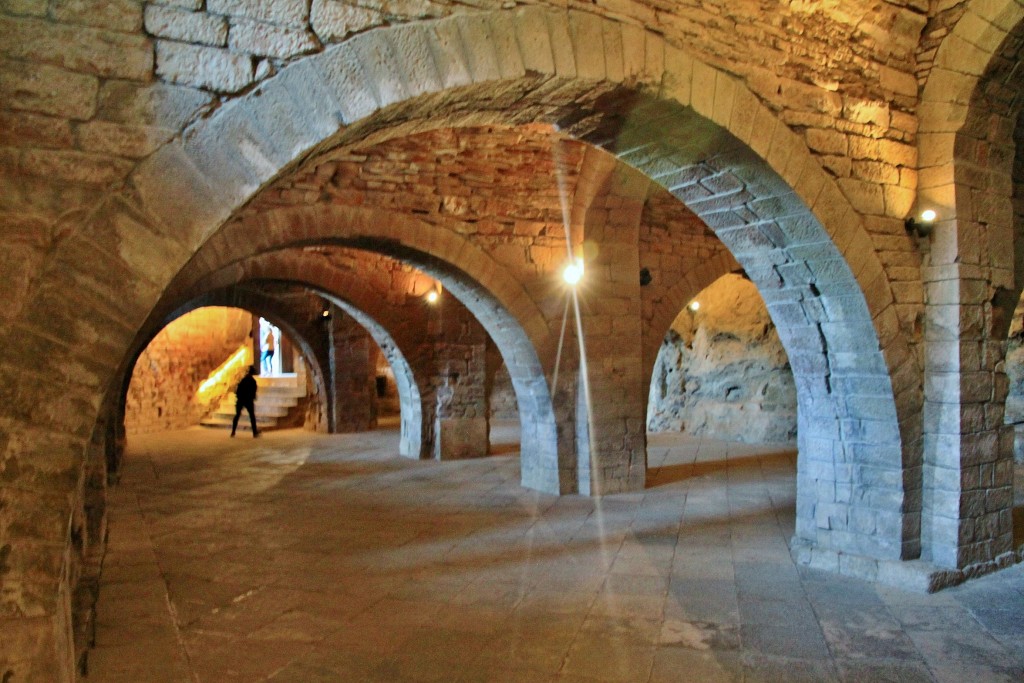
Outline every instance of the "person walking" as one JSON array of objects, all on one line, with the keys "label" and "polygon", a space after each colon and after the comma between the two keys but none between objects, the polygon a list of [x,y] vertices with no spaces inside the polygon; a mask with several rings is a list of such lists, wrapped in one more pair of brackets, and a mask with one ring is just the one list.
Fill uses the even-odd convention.
[{"label": "person walking", "polygon": [[243,408],[247,410],[249,414],[253,436],[255,438],[260,436],[256,421],[254,404],[258,388],[255,378],[256,366],[250,366],[246,374],[236,387],[236,410],[232,424],[231,437],[235,437],[238,422]]}]

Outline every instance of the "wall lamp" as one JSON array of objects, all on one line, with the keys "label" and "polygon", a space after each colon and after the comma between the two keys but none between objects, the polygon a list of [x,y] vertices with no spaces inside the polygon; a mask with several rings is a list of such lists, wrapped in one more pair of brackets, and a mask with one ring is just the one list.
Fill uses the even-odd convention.
[{"label": "wall lamp", "polygon": [[432,305],[436,304],[440,300],[441,290],[441,285],[438,283],[426,293],[425,298],[427,303]]},{"label": "wall lamp", "polygon": [[916,220],[914,216],[908,217],[905,221],[905,227],[908,233],[915,234],[920,237],[925,237],[930,235],[933,229],[933,225],[936,219],[937,215],[935,211],[931,209],[926,209],[920,213]]}]

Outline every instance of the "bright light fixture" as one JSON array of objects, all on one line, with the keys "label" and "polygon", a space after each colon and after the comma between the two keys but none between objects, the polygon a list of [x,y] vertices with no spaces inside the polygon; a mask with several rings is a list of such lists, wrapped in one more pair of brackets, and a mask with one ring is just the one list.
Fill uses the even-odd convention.
[{"label": "bright light fixture", "polygon": [[921,220],[926,223],[931,223],[936,219],[937,215],[935,211],[931,209],[927,209],[922,212],[920,216]]},{"label": "bright light fixture", "polygon": [[435,289],[431,289],[426,295],[426,301],[431,304],[435,304],[439,299],[439,292]]},{"label": "bright light fixture", "polygon": [[688,308],[692,311],[696,312],[700,307],[700,305],[699,301],[694,300],[689,304]]},{"label": "bright light fixture", "polygon": [[566,266],[563,272],[563,278],[568,285],[573,286],[578,284],[582,278],[584,270],[582,259],[572,262]]}]

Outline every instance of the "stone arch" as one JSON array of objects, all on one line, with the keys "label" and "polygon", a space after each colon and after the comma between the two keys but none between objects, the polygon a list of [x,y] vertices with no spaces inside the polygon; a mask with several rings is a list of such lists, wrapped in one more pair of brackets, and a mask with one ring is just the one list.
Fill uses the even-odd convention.
[{"label": "stone arch", "polygon": [[293,340],[306,360],[312,372],[314,384],[323,395],[327,395],[327,385],[320,358],[313,345],[284,310],[271,299],[255,292],[232,288],[224,288],[203,293],[176,307],[174,311],[163,317],[159,323],[140,330],[131,351],[126,357],[113,394],[114,401],[110,408],[116,425],[123,431],[125,403],[134,368],[140,356],[161,330],[179,318],[202,307],[217,306],[236,308],[264,317],[281,329]]},{"label": "stone arch", "polygon": [[427,457],[430,451],[428,440],[423,437],[431,430],[424,421],[430,417],[423,409],[420,384],[409,358],[413,352],[416,340],[409,334],[395,334],[395,330],[402,326],[385,311],[379,311],[383,291],[369,285],[370,276],[327,267],[307,260],[298,260],[281,251],[235,261],[212,273],[188,283],[186,298],[198,293],[265,281],[293,283],[314,290],[341,308],[366,329],[382,351],[394,371],[400,399],[401,423],[400,454],[411,457]]},{"label": "stone arch", "polygon": [[430,445],[424,437],[425,417],[416,376],[398,345],[388,332],[386,328],[361,309],[334,294],[323,292],[325,296],[351,316],[367,331],[382,350],[394,374],[400,401],[400,438],[399,453],[404,456],[421,458],[428,457],[430,450]]},{"label": "stone arch", "polygon": [[[531,7],[482,13],[370,31],[289,66],[250,93],[223,106],[154,153],[134,170],[121,193],[107,198],[54,250],[25,305],[2,333],[8,387],[38,383],[38,377],[60,378],[38,392],[38,407],[55,397],[76,410],[57,413],[4,401],[5,455],[24,462],[15,484],[31,491],[63,490],[74,480],[105,388],[133,336],[173,274],[240,207],[262,187],[319,146],[408,132],[445,114],[444,123],[550,121],[575,136],[603,147],[673,191],[718,233],[763,293],[793,363],[802,397],[797,536],[818,549],[821,565],[841,570],[840,551],[881,560],[916,556],[918,511],[906,490],[916,489],[916,362],[899,334],[890,284],[856,213],[799,137],[736,79],[696,60],[651,31],[586,13]],[[67,531],[12,558],[15,566],[60,566]],[[38,505],[65,530],[68,500],[58,497]],[[64,609],[50,596],[32,614],[57,615],[51,627],[62,634]],[[715,202],[698,202],[688,191],[716,183]],[[39,366],[39,357],[68,359],[64,367]],[[72,288],[84,292],[74,304],[61,297]],[[88,355],[81,347],[101,339],[101,347]],[[58,590],[48,585],[40,593],[56,597]]]},{"label": "stone arch", "polygon": [[[463,109],[450,112],[443,125],[493,121],[550,120],[571,135],[604,148],[671,190],[719,235],[762,292],[791,357],[802,397],[801,450],[808,465],[801,470],[798,535],[819,547],[899,560],[917,555],[920,518],[915,496],[905,497],[903,489],[919,487],[916,362],[900,334],[889,281],[858,216],[799,138],[737,80],[698,61],[651,33],[587,14],[530,8],[372,31],[293,65],[249,96],[233,102],[152,157],[130,180],[143,204],[159,216],[171,202],[179,208],[182,185],[170,188],[164,180],[171,167],[197,205],[174,214],[198,217],[175,231],[204,238],[227,214],[298,157],[295,150],[379,139],[421,129],[445,107],[443,94],[458,91]],[[502,93],[501,104],[523,104],[510,115],[489,109],[488,102]],[[825,480],[845,490],[832,500],[818,500]],[[284,121],[284,132],[270,143],[266,131]],[[218,187],[223,199],[215,203],[202,188]],[[541,91],[550,105],[530,99]],[[853,490],[865,490],[852,505]]]},{"label": "stone arch", "polygon": [[[1024,27],[1024,7],[1015,2],[971,2],[939,49],[921,96],[919,146],[919,205],[936,210],[939,216],[930,245],[931,267],[925,275],[927,362],[925,373],[925,458],[923,556],[939,566],[981,574],[1006,562],[1012,545],[1012,524],[1008,508],[1012,505],[1012,427],[1002,426],[1007,383],[1002,368],[1010,319],[1024,283],[1024,241],[1014,207],[1015,183],[1013,167],[1019,146],[1020,106],[1005,95],[1023,89],[1009,62],[1019,61]],[[982,510],[965,502],[982,494],[994,502]],[[992,468],[995,478],[979,479],[978,468]],[[976,419],[981,410],[991,419]]]},{"label": "stone arch", "polygon": [[[500,349],[515,388],[521,423],[522,481],[525,486],[553,493],[575,491],[574,466],[564,444],[559,444],[545,372],[554,355],[557,340],[542,312],[519,281],[484,251],[450,229],[430,225],[413,217],[396,215],[381,210],[334,206],[306,206],[258,213],[229,224],[209,240],[181,272],[168,292],[171,297],[186,295],[209,271],[239,272],[244,269],[240,262],[254,255],[265,255],[285,248],[330,243],[383,254],[411,264],[438,280],[474,314]],[[336,283],[337,273],[325,266],[305,263],[301,272],[291,273],[300,281],[325,283],[333,293],[342,287]],[[353,305],[363,311],[374,308],[374,296],[368,293]],[[351,292],[358,293],[366,289],[357,281],[352,281]]]}]

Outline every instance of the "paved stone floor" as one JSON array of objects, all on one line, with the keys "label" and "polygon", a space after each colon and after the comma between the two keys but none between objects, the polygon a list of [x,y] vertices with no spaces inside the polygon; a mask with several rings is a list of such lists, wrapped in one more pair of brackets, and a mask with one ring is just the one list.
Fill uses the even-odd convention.
[{"label": "paved stone floor", "polygon": [[103,573],[90,681],[139,683],[261,681],[308,683],[327,681],[563,682],[772,681],[1015,681],[1024,681],[1024,566],[1015,567],[935,595],[912,594],[796,567],[786,548],[793,529],[795,454],[789,451],[665,435],[651,437],[649,487],[644,493],[595,499],[543,495],[520,488],[515,446],[498,444],[499,455],[472,461],[436,463],[399,459],[396,431],[328,437],[297,431],[270,432],[262,439],[230,438],[222,431],[191,430],[132,439],[121,484],[112,491],[109,551]]}]

